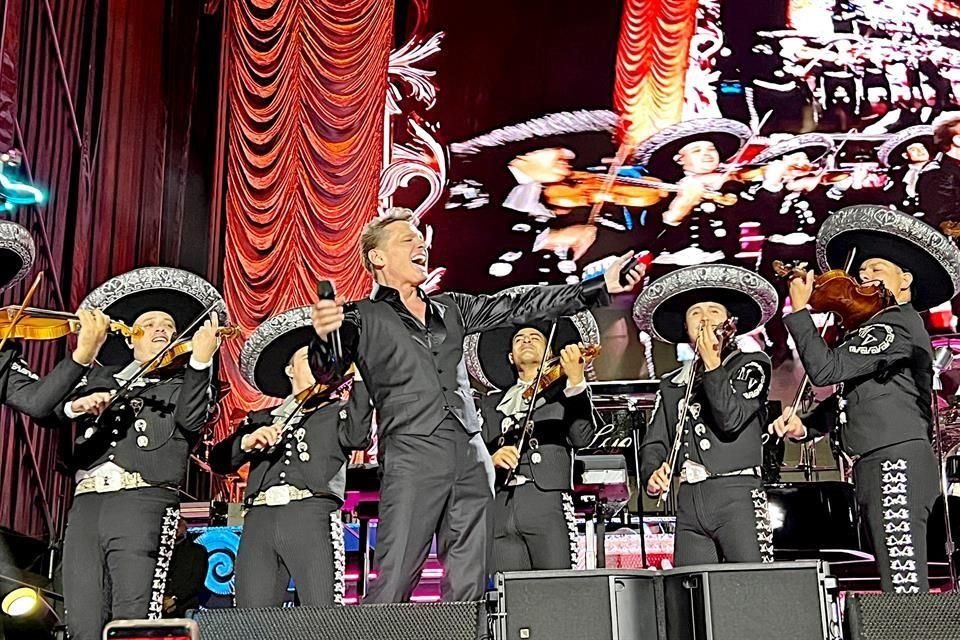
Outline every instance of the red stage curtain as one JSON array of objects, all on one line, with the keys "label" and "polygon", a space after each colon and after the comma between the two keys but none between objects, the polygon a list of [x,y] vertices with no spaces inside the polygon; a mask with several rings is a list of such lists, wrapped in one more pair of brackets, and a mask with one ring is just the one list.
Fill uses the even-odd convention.
[{"label": "red stage curtain", "polygon": [[[223,285],[228,308],[246,336],[270,315],[313,301],[318,280],[333,279],[339,293],[354,299],[368,291],[369,280],[362,269],[357,250],[360,227],[375,214],[383,151],[384,101],[387,89],[387,65],[393,30],[393,3],[380,0],[229,0],[225,31],[229,80],[227,85],[226,236],[224,244]],[[238,376],[236,362],[242,340],[227,343],[224,367],[234,390],[227,401],[227,415],[262,405],[260,396]]]},{"label": "red stage curtain", "polygon": [[625,0],[619,41],[614,92],[614,110],[628,121],[628,126],[621,133],[629,143],[636,144],[665,126],[676,123],[681,119],[684,93],[684,78],[688,62],[689,45],[695,28],[698,0]]}]

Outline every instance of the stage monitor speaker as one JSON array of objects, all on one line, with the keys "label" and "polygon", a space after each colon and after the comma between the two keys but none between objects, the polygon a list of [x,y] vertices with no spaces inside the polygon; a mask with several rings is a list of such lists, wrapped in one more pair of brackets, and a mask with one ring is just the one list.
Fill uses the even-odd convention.
[{"label": "stage monitor speaker", "polygon": [[831,590],[835,588],[835,580],[827,574],[826,564],[815,561],[762,564],[727,564],[692,566],[663,572],[668,640],[736,640],[770,638],[781,640],[824,640],[834,637],[839,630]]},{"label": "stage monitor speaker", "polygon": [[509,572],[497,574],[497,619],[494,625],[497,640],[561,640],[570,639],[609,640],[661,640],[665,629],[660,578],[655,572],[645,571],[589,570],[585,571],[549,571]]},{"label": "stage monitor speaker", "polygon": [[847,597],[845,621],[846,637],[850,640],[960,640],[960,594],[954,593],[943,594],[926,593],[922,594],[852,594]]},{"label": "stage monitor speaker", "polygon": [[367,605],[326,608],[305,607],[249,609],[220,609],[202,610],[196,614],[202,640],[343,640],[348,638],[352,640],[476,640],[487,637],[486,613],[481,603],[468,602],[464,603],[434,603]]}]

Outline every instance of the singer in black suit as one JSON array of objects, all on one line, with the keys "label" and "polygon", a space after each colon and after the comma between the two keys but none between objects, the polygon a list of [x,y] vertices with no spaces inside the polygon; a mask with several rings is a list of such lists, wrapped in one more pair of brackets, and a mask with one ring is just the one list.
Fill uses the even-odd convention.
[{"label": "singer in black suit", "polygon": [[[459,294],[425,295],[419,287],[428,277],[426,244],[409,210],[394,210],[368,224],[361,237],[362,260],[376,281],[371,298],[343,306],[343,300],[321,300],[314,308],[312,319],[318,337],[311,346],[311,362],[318,381],[334,379],[355,361],[377,410],[382,478],[377,550],[378,579],[371,586],[368,602],[381,603],[409,600],[428,554],[432,536],[437,534],[439,556],[444,566],[443,595],[446,600],[478,600],[484,592],[488,536],[485,513],[493,497],[493,467],[483,442],[464,362],[463,339],[467,333],[483,331],[512,323],[570,314],[607,301],[607,295],[629,291],[641,276],[629,268],[624,286],[619,279],[632,254],[616,259],[603,278],[582,284],[538,287],[517,295],[474,296]],[[327,337],[338,331],[343,351],[338,355]]]}]

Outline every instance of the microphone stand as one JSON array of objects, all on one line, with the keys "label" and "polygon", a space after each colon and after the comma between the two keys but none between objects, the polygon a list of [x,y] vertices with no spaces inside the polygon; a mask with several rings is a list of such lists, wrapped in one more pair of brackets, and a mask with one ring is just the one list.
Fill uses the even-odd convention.
[{"label": "microphone stand", "polygon": [[943,369],[949,366],[949,361],[953,359],[947,347],[946,357],[939,357],[935,354],[933,373],[933,415],[936,438],[936,450],[940,489],[943,500],[943,508],[945,543],[945,550],[950,580],[950,590],[957,592],[957,569],[955,563],[955,544],[953,538],[949,499],[949,487],[946,475],[945,455],[943,441],[943,431],[936,392],[943,390],[941,375]]}]

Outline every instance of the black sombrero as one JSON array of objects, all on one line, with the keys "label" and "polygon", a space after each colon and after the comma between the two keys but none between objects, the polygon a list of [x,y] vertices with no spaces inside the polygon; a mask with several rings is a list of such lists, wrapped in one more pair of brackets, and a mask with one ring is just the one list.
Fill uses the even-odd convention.
[{"label": "black sombrero", "polygon": [[[179,269],[167,267],[142,267],[111,278],[92,291],[80,304],[81,309],[99,309],[112,318],[131,324],[143,313],[154,310],[164,311],[173,317],[180,335],[211,304],[218,315],[218,320],[221,325],[228,323],[228,314],[224,300],[214,286],[198,275]],[[120,364],[131,361],[131,354],[123,339],[112,334],[101,350],[97,360],[104,364]],[[203,324],[198,323],[194,330]]]},{"label": "black sombrero", "polygon": [[737,121],[723,118],[699,118],[685,121],[667,127],[649,137],[638,146],[635,160],[644,165],[650,175],[665,180],[672,181],[683,177],[682,170],[673,159],[685,145],[698,140],[708,140],[714,144],[722,162],[736,155],[753,134],[748,126]]},{"label": "black sombrero", "polygon": [[907,162],[903,155],[909,145],[916,143],[921,143],[927,148],[932,158],[935,152],[933,137],[933,127],[929,125],[918,125],[909,127],[893,135],[878,148],[877,155],[879,162],[886,167],[903,165]]},{"label": "black sombrero", "polygon": [[773,285],[756,273],[740,267],[721,264],[691,266],[674,271],[658,279],[646,287],[634,302],[633,317],[638,328],[665,342],[674,343],[688,342],[685,327],[685,315],[690,306],[702,302],[710,301],[722,304],[727,308],[729,314],[738,318],[737,334],[748,333],[765,324],[779,309],[779,298]]},{"label": "black sombrero", "polygon": [[311,321],[311,307],[305,306],[292,309],[272,317],[260,325],[246,341],[241,350],[239,360],[240,371],[246,380],[266,395],[283,398],[290,394],[292,390],[289,380],[284,370],[293,354],[300,348],[309,344],[315,335]]},{"label": "black sombrero", "polygon": [[821,269],[845,268],[851,249],[855,250],[849,272],[855,275],[863,262],[870,258],[884,258],[913,274],[912,305],[918,310],[923,311],[953,298],[960,290],[960,251],[954,242],[934,228],[914,217],[887,207],[864,205],[843,208],[827,218],[821,227],[817,239],[817,258]]},{"label": "black sombrero", "polygon": [[814,133],[807,133],[794,136],[781,142],[774,144],[760,152],[752,159],[750,163],[760,164],[777,160],[787,155],[800,152],[805,152],[811,162],[817,162],[834,149],[833,141],[825,135]]},{"label": "black sombrero", "polygon": [[0,222],[0,291],[17,283],[29,272],[35,262],[36,252],[35,244],[29,231],[21,225],[11,221],[4,220]]},{"label": "black sombrero", "polygon": [[[506,390],[517,382],[517,372],[507,357],[511,354],[512,340],[518,331],[525,327],[533,327],[548,338],[552,322],[547,321],[519,322],[512,325],[488,331],[468,335],[464,342],[464,356],[468,370],[474,379],[490,389]],[[572,316],[566,316],[559,319],[553,341],[550,346],[553,353],[558,354],[563,347],[573,343],[600,344],[600,332],[595,320],[590,312],[584,311]],[[505,293],[514,295],[530,288],[532,285],[521,285],[505,290]],[[587,365],[587,376],[592,375],[592,367]]]}]

